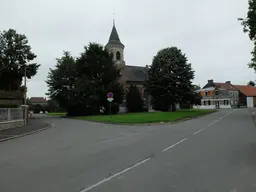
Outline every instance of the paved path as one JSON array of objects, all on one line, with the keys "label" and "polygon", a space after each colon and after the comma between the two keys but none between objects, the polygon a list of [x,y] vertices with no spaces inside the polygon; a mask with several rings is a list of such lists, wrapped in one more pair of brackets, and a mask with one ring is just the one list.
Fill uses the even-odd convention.
[{"label": "paved path", "polygon": [[0,132],[0,142],[7,139],[15,137],[22,135],[25,135],[31,133],[36,132],[45,128],[50,125],[48,123],[44,121],[44,117],[43,119],[39,117],[38,119],[38,117],[35,119],[29,119],[28,125],[25,127],[19,127],[5,130],[1,131]]},{"label": "paved path", "polygon": [[22,138],[0,143],[0,191],[7,192],[21,191],[32,192],[84,192],[88,191],[97,192],[111,192],[115,191],[134,192],[152,192],[161,191],[182,192],[186,191],[197,192],[220,192],[224,191],[237,192],[256,192],[256,128],[249,110],[245,109],[237,110],[222,110],[211,115],[173,125],[145,126],[127,126],[109,125],[66,119],[48,118],[49,122],[55,124],[55,128]]}]

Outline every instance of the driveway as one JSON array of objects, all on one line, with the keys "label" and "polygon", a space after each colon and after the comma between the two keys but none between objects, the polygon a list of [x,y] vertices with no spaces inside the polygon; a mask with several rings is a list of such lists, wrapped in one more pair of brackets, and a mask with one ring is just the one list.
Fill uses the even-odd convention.
[{"label": "driveway", "polygon": [[186,191],[199,192],[211,191],[256,192],[256,129],[249,110],[245,109],[230,110],[220,110],[220,111],[207,116],[173,125],[133,126],[110,125],[67,119],[47,118],[48,123],[55,124],[55,127],[36,134],[0,143],[0,182],[1,180],[0,191],[7,192],[21,191],[32,192],[69,192],[104,191],[144,192],[167,191],[182,192]]}]

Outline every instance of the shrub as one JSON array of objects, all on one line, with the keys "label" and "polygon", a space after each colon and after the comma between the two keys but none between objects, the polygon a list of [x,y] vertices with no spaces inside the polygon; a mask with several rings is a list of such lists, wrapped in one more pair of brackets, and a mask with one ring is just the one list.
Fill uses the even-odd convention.
[{"label": "shrub", "polygon": [[128,93],[127,94],[126,101],[126,105],[128,112],[142,112],[143,110],[143,99],[142,101],[141,95],[137,87],[135,86],[131,86]]}]

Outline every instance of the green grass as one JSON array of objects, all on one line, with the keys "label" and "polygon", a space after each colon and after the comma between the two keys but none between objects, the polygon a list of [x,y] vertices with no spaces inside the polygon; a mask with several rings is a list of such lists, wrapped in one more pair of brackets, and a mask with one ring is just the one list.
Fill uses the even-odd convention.
[{"label": "green grass", "polygon": [[103,116],[91,116],[73,117],[76,119],[92,121],[101,122],[111,123],[122,124],[139,124],[150,123],[171,122],[181,120],[188,118],[195,117],[211,113],[215,111],[216,110],[203,110],[193,109],[191,110],[183,110],[175,112],[158,112],[138,113],[133,113],[121,114],[113,115],[112,114],[111,119],[109,115]]},{"label": "green grass", "polygon": [[49,113],[46,115],[53,116],[60,116],[58,117],[62,116],[65,116],[67,114],[64,112],[51,112],[53,113]]}]

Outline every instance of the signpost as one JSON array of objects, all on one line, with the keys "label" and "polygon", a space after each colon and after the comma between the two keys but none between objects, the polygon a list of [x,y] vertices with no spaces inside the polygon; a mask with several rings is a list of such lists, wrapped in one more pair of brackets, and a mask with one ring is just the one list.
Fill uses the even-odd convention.
[{"label": "signpost", "polygon": [[109,110],[110,116],[110,120],[111,118],[111,102],[115,99],[113,97],[113,93],[112,92],[108,92],[107,95],[107,99],[110,105],[109,108],[110,106]]}]

